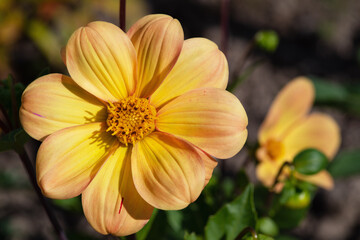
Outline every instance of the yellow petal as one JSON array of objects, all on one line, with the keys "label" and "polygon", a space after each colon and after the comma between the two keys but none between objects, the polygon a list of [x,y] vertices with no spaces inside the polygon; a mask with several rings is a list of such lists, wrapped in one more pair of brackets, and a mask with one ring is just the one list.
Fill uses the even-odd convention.
[{"label": "yellow petal", "polygon": [[136,83],[134,76],[136,67],[136,55],[135,50],[130,40],[122,30],[113,24],[105,22],[93,22],[84,27],[80,28],[73,34],[68,42],[66,49],[66,65],[71,76],[78,85],[99,98],[106,101],[116,101],[124,98],[130,95],[134,92]]},{"label": "yellow petal", "polygon": [[310,80],[304,77],[298,77],[292,81],[287,84],[279,93],[273,102],[267,115],[266,118],[260,128],[258,136],[260,144],[264,144],[269,138],[277,139],[281,139],[284,135],[296,122],[305,117],[312,105],[314,100],[314,89],[313,85]]},{"label": "yellow petal", "polygon": [[38,79],[31,83],[25,90],[22,97],[22,105],[20,109],[20,118],[22,125],[27,133],[34,138],[38,140],[42,140],[49,135],[61,129],[86,123],[95,122],[101,122],[106,120],[106,108],[99,100],[79,87],[71,78],[60,74],[49,74]]},{"label": "yellow petal", "polygon": [[151,103],[158,108],[178,96],[190,90],[191,90],[203,87],[209,87],[225,89],[228,81],[228,63],[223,53],[218,48],[216,44],[209,40],[202,38],[193,38],[184,41],[183,49],[180,54],[179,58],[174,67],[164,81],[151,97]]},{"label": "yellow petal", "polygon": [[158,87],[173,67],[181,51],[184,39],[182,27],[178,21],[167,15],[158,14],[156,15],[149,15],[137,21],[130,29],[127,33],[131,40],[136,50],[138,65],[137,73],[138,85],[136,91],[136,96],[144,97],[149,97]]},{"label": "yellow petal", "polygon": [[134,186],[131,170],[131,148],[124,147],[120,147],[112,154],[111,154],[97,174],[82,194],[82,200],[84,212],[87,219],[94,229],[103,234],[110,234],[120,236],[132,234],[138,231],[147,223],[151,216],[153,209],[150,205],[141,198]]},{"label": "yellow petal", "polygon": [[205,169],[203,161],[195,149],[189,144],[170,135],[158,132],[154,132],[134,145],[132,156],[132,169],[133,177],[136,188],[140,194],[148,203],[157,208],[165,210],[176,210],[181,209],[197,199],[201,192],[204,186],[205,174]]},{"label": "yellow petal", "polygon": [[114,145],[117,144],[116,138],[105,132],[106,128],[105,124],[99,123],[88,124],[72,127],[61,130],[47,137],[41,145],[38,152],[36,163],[37,180],[39,185],[42,190],[44,195],[50,198],[63,199],[75,197],[83,191],[94,177]]},{"label": "yellow petal", "polygon": [[333,189],[334,183],[334,181],[331,175],[325,170],[323,170],[316,174],[308,176],[296,173],[296,177],[304,181],[306,181],[318,186],[326,189],[329,190]]},{"label": "yellow petal", "polygon": [[310,148],[315,148],[319,150],[325,154],[329,159],[332,159],[339,148],[341,139],[339,126],[334,120],[333,118],[328,115],[319,113],[313,113],[291,130],[287,136],[285,137],[283,142],[286,153],[286,159],[291,160],[296,154],[305,149]]},{"label": "yellow petal", "polygon": [[238,99],[233,95],[225,90],[213,88],[203,88],[190,91],[182,95],[165,105],[158,113],[158,119],[156,122],[156,128],[161,131],[173,134],[188,141],[216,158],[228,158],[233,156],[240,151],[246,140],[247,136],[247,132],[246,128],[248,123],[246,112]]},{"label": "yellow petal", "polygon": [[263,161],[265,162],[260,162],[256,167],[256,175],[257,177],[262,183],[264,185],[267,187],[271,187],[273,184],[275,180],[275,178],[281,166],[275,162],[273,161]]}]

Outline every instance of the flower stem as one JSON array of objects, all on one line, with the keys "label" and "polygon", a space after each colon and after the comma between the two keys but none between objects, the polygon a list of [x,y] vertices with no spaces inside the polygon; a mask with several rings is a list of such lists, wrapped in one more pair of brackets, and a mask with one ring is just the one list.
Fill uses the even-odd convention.
[{"label": "flower stem", "polygon": [[271,188],[272,192],[273,191],[276,185],[279,181],[279,179],[283,170],[286,166],[288,166],[292,167],[292,163],[287,161],[283,163],[278,172],[275,179],[273,184]]},{"label": "flower stem", "polygon": [[14,78],[10,75],[9,74],[10,85],[11,99],[11,103],[13,119],[15,127],[15,128],[19,128],[20,125],[19,120],[17,105],[16,100],[15,91],[14,82]]},{"label": "flower stem", "polygon": [[119,25],[121,29],[125,32],[126,32],[126,0],[120,0],[119,15]]},{"label": "flower stem", "polygon": [[253,240],[257,240],[258,238],[256,231],[251,227],[247,227],[243,229],[241,233],[240,231],[240,233],[236,239],[237,240],[241,240],[243,236],[244,237],[247,233],[251,233]]},{"label": "flower stem", "polygon": [[10,128],[9,130],[9,132],[12,127],[12,125],[9,117],[5,109],[2,105],[1,103],[0,106],[0,111],[1,111],[4,118],[3,120],[6,122],[2,122]]},{"label": "flower stem", "polygon": [[274,190],[276,185],[279,181],[279,179],[283,170],[286,166],[293,167],[293,164],[290,162],[287,161],[283,163],[278,172],[276,176],[273,184],[270,189],[266,203],[266,208],[270,211],[273,201],[274,197]]},{"label": "flower stem", "polygon": [[228,42],[229,32],[229,1],[231,0],[222,0],[221,5],[221,49],[225,56],[227,55]]},{"label": "flower stem", "polygon": [[1,120],[0,118],[0,131],[1,129],[4,133],[8,133],[9,131],[9,130],[6,124],[2,121]]},{"label": "flower stem", "polygon": [[24,166],[28,174],[28,176],[33,187],[34,188],[37,195],[47,214],[49,219],[55,230],[60,240],[67,240],[67,238],[57,219],[51,209],[37,184],[34,168],[24,148],[20,151],[16,151],[21,159]]}]

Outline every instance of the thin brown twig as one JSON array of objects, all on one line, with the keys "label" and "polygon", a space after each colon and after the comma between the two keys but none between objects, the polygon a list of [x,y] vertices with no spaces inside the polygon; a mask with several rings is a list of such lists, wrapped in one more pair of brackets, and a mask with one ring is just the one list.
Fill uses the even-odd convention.
[{"label": "thin brown twig", "polygon": [[67,240],[67,238],[57,219],[51,209],[37,184],[34,168],[24,148],[22,150],[17,152],[25,168],[31,183],[41,203],[45,210],[47,215],[57,234],[60,240]]},{"label": "thin brown twig", "polygon": [[251,234],[254,240],[257,240],[258,238],[257,232],[251,227],[247,227],[243,229],[237,237],[236,240],[241,240],[243,236],[244,237],[247,233],[251,233]]}]

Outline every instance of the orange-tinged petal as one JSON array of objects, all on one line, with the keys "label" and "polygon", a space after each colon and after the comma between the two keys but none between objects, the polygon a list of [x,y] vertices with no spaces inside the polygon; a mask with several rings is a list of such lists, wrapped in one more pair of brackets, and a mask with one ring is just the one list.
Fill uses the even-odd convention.
[{"label": "orange-tinged petal", "polygon": [[326,189],[329,190],[333,189],[334,185],[334,181],[330,173],[325,170],[323,170],[316,174],[307,176],[296,173],[296,177],[304,181],[306,181],[318,186]]},{"label": "orange-tinged petal", "polygon": [[50,198],[63,199],[75,197],[81,193],[87,186],[96,174],[114,145],[117,144],[116,138],[105,132],[106,128],[103,123],[92,123],[68,128],[58,131],[46,138],[39,148],[36,164],[37,179],[39,185],[42,190],[44,195]]},{"label": "orange-tinged petal", "polygon": [[113,24],[99,21],[90,23],[86,26],[78,29],[71,37],[66,47],[66,65],[71,76],[78,85],[99,98],[106,101],[116,101],[124,98],[134,93],[136,82],[134,77],[136,72],[136,55],[135,50],[130,40],[122,30]]},{"label": "orange-tinged petal", "polygon": [[204,186],[205,174],[205,169],[203,161],[197,151],[189,144],[170,135],[164,133],[154,132],[141,141],[137,142],[134,147],[131,161],[133,177],[136,188],[140,194],[148,203],[157,208],[165,210],[176,210],[181,209],[197,199],[201,192]]},{"label": "orange-tinged petal", "polygon": [[60,51],[61,58],[65,66],[66,66],[66,47],[62,47]]},{"label": "orange-tinged petal", "polygon": [[50,74],[39,78],[30,84],[25,90],[22,97],[22,104],[19,115],[22,125],[27,133],[34,138],[38,140],[42,140],[50,134],[61,129],[90,122],[100,122],[106,120],[106,108],[98,99],[81,88],[69,77],[59,74]]},{"label": "orange-tinged petal", "polygon": [[136,50],[138,65],[137,73],[138,85],[136,91],[136,96],[141,97],[149,97],[158,87],[162,82],[173,67],[179,56],[183,43],[184,39],[182,27],[178,21],[167,15],[158,14],[156,15],[149,15],[142,18],[133,25],[127,33],[131,40]]},{"label": "orange-tinged petal", "polygon": [[304,77],[298,77],[292,81],[287,84],[280,92],[275,99],[271,106],[266,118],[260,128],[258,136],[260,144],[264,144],[269,138],[277,139],[281,139],[292,126],[298,121],[305,117],[312,105],[314,100],[314,89],[313,85],[310,80]]},{"label": "orange-tinged petal", "polygon": [[338,125],[333,118],[328,115],[320,113],[314,113],[309,115],[305,120],[301,122],[289,132],[289,134],[285,137],[283,142],[286,153],[285,159],[292,160],[295,155],[299,153],[299,152],[308,148],[315,148],[322,152],[330,159],[332,159],[339,148],[341,139],[340,134],[340,130]]},{"label": "orange-tinged petal", "polygon": [[218,165],[218,164],[217,160],[208,154],[204,152],[198,148],[195,147],[195,148],[199,154],[202,159],[204,163],[205,171],[205,182],[204,187],[207,185],[211,178],[213,173],[214,168]]},{"label": "orange-tinged petal", "polygon": [[149,220],[153,211],[153,207],[143,200],[135,188],[131,170],[131,148],[123,147],[119,147],[115,152],[111,154],[97,174],[82,194],[82,200],[84,212],[87,219],[94,229],[103,234],[110,234],[120,236],[132,234],[140,230]]},{"label": "orange-tinged petal", "polygon": [[240,101],[232,94],[222,89],[210,88],[203,88],[190,91],[182,95],[165,105],[158,113],[158,118],[156,121],[156,128],[161,131],[173,134],[188,141],[216,158],[228,158],[233,156],[240,151],[246,140],[247,136],[247,132],[246,128],[248,123],[247,115]]},{"label": "orange-tinged petal", "polygon": [[180,54],[179,58],[174,67],[164,81],[151,97],[151,103],[158,108],[168,102],[186,92],[195,89],[203,87],[208,87],[225,89],[228,81],[228,63],[223,53],[218,48],[216,44],[211,41],[204,38],[193,38],[184,41],[183,49]]}]

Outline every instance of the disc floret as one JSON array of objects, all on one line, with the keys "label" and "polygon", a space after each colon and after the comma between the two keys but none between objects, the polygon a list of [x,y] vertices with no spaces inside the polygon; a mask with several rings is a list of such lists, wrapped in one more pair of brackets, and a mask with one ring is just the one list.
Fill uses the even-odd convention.
[{"label": "disc floret", "polygon": [[120,142],[126,145],[126,146],[130,143],[134,144],[135,142],[140,140],[155,130],[156,109],[149,103],[148,99],[132,97],[128,97],[120,101],[112,103],[110,101],[107,106],[108,117],[106,122],[108,126],[107,131],[110,132],[118,138]]}]

